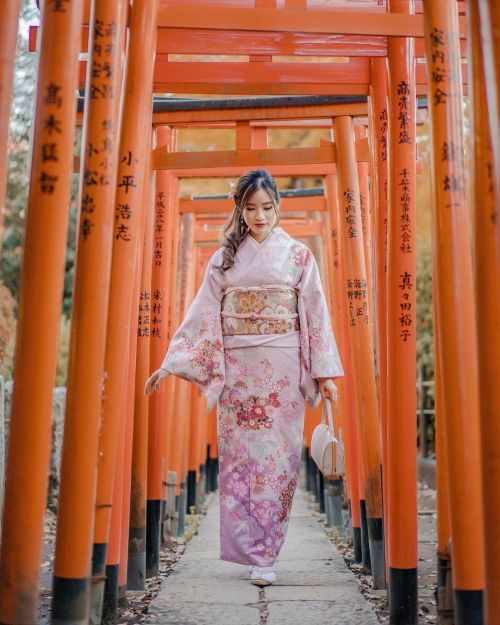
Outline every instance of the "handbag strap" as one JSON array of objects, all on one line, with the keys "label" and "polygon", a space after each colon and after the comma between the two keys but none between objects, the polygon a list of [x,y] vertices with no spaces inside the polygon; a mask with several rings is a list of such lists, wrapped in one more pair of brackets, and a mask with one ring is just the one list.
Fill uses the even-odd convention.
[{"label": "handbag strap", "polygon": [[331,401],[325,398],[323,399],[322,418],[322,423],[326,423],[325,412],[326,412],[328,419],[328,424],[331,431],[335,433],[333,421],[333,416],[332,412]]}]

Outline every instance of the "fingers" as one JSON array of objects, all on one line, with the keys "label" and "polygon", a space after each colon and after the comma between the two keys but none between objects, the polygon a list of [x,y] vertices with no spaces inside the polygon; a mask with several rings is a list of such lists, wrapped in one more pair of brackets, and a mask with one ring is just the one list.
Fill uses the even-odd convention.
[{"label": "fingers", "polygon": [[147,395],[151,395],[153,391],[155,391],[159,390],[160,386],[160,380],[158,375],[155,371],[147,380],[145,386],[144,393]]},{"label": "fingers", "polygon": [[336,403],[338,400],[338,392],[337,387],[333,384],[329,384],[324,387],[325,388],[320,388],[321,396],[322,394],[323,399],[328,399]]}]

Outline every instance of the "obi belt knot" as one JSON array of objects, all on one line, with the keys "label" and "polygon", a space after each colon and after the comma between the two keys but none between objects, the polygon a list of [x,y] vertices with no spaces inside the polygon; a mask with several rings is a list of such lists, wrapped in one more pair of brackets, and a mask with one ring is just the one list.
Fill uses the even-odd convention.
[{"label": "obi belt knot", "polygon": [[226,336],[239,335],[285,334],[298,331],[300,327],[296,289],[287,285],[266,285],[262,286],[229,287],[224,292],[221,304],[222,334]]}]

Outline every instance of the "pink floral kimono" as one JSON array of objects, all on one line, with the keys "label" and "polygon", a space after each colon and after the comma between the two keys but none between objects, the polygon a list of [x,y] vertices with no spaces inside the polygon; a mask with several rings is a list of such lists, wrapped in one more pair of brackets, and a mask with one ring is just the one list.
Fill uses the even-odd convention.
[{"label": "pink floral kimono", "polygon": [[280,227],[275,227],[263,242],[259,243],[249,234],[236,253],[234,266],[225,273],[212,267],[222,263],[222,248],[218,249],[209,261],[203,282],[182,323],[173,337],[162,365],[169,372],[197,384],[206,397],[209,411],[218,401],[218,422],[221,559],[239,563],[268,567],[275,562],[284,540],[297,481],[303,438],[305,401],[315,408],[321,400],[317,378],[342,376],[343,372],[315,259],[307,246],[291,237]]}]

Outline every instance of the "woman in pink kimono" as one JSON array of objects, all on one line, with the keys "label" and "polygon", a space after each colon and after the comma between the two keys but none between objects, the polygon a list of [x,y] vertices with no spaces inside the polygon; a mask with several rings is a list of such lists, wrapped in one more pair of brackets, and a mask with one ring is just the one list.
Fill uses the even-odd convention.
[{"label": "woman in pink kimono", "polygon": [[343,373],[315,258],[307,246],[291,237],[278,225],[280,196],[273,177],[265,170],[257,169],[240,176],[233,196],[235,207],[225,227],[223,244],[210,258],[202,284],[185,317],[172,339],[162,365],[146,382],[146,394],[157,390],[162,380],[173,374],[197,384],[206,398],[209,411],[218,401],[218,427],[221,559],[250,566],[252,584],[265,585],[276,580],[274,565],[284,540],[297,481],[303,440],[305,401],[315,408],[323,397],[335,400],[337,392],[333,379]]}]

